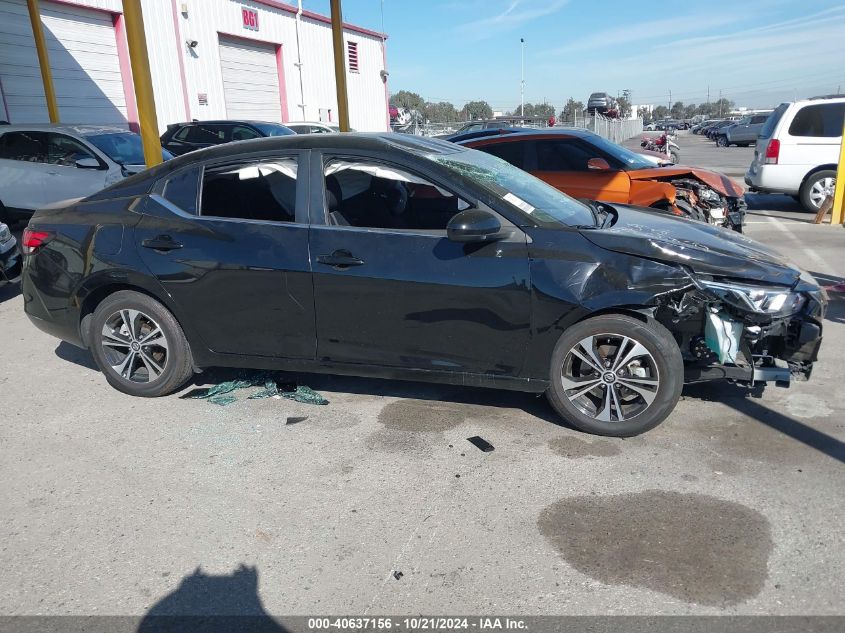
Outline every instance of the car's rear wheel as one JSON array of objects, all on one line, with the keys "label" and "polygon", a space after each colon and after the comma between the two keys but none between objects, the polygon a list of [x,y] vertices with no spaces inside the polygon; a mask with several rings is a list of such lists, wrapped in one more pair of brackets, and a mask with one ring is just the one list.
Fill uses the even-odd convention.
[{"label": "car's rear wheel", "polygon": [[122,392],[135,396],[155,397],[169,394],[181,387],[193,373],[192,360],[189,345],[179,324],[170,312],[157,301],[146,295],[132,291],[120,291],[103,300],[94,312],[89,338],[91,351],[96,363],[111,385]]},{"label": "car's rear wheel", "polygon": [[836,183],[836,172],[833,170],[821,170],[811,175],[805,182],[800,191],[800,201],[803,207],[808,211],[813,212],[817,212],[828,195],[833,195],[834,188]]},{"label": "car's rear wheel", "polygon": [[608,436],[626,437],[640,434],[660,424],[676,407],[683,385],[683,360],[676,341],[664,326],[649,317],[647,323],[629,315],[601,315],[581,322],[567,329],[559,340],[552,355],[551,370],[551,384],[547,396],[555,410],[565,419],[583,431]]}]

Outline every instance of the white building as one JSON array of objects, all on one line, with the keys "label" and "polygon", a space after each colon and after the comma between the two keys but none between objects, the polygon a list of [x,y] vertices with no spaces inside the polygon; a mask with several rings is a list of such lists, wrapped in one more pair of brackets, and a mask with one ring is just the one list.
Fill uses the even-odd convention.
[{"label": "white building", "polygon": [[[250,119],[279,122],[303,120],[338,121],[330,18],[275,0],[141,0],[158,123],[162,133],[168,124],[195,119]],[[41,16],[62,123],[117,123],[137,127],[137,115],[121,0],[41,0]],[[0,118],[13,123],[49,122],[33,34],[25,0],[0,0]],[[345,23],[344,30],[350,125],[359,131],[383,131],[389,129],[386,53],[383,34]]]}]

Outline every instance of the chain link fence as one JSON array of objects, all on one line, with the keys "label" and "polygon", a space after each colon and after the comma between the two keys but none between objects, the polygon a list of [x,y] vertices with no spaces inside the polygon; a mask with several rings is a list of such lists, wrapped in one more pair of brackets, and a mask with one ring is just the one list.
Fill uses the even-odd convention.
[{"label": "chain link fence", "polygon": [[[585,117],[579,117],[566,121],[557,121],[555,127],[574,127],[588,130],[616,143],[621,143],[643,133],[643,122],[641,118],[626,120],[608,118],[598,114]],[[414,121],[405,126],[394,126],[394,131],[425,136],[446,136],[457,133],[468,122],[431,123]],[[538,121],[534,122],[524,122],[519,127],[538,129],[548,129],[546,121]]]}]

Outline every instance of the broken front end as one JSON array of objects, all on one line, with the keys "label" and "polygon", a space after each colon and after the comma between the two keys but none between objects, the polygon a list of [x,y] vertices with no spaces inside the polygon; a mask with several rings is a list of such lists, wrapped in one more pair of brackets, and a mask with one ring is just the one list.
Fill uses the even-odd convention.
[{"label": "broken front end", "polygon": [[704,222],[742,232],[746,209],[746,204],[743,196],[727,195],[693,178],[676,178],[668,181],[676,188],[676,205],[685,215]]},{"label": "broken front end", "polygon": [[803,277],[792,287],[768,285],[693,274],[691,287],[661,297],[655,315],[676,337],[685,361],[685,381],[694,382],[723,378],[747,384],[774,382],[780,386],[788,386],[791,379],[806,380],[810,377],[822,341],[822,322],[827,305],[827,295],[814,282]]}]

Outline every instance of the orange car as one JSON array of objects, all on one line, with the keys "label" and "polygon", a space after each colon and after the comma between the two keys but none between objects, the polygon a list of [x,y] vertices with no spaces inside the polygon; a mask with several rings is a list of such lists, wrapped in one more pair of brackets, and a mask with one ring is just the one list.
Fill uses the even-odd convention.
[{"label": "orange car", "polygon": [[499,157],[547,182],[572,197],[650,207],[740,231],[745,213],[744,187],[725,176],[709,170],[678,165],[658,166],[653,161],[586,130],[568,129],[564,130],[503,130],[461,139],[455,138],[455,142]]}]

